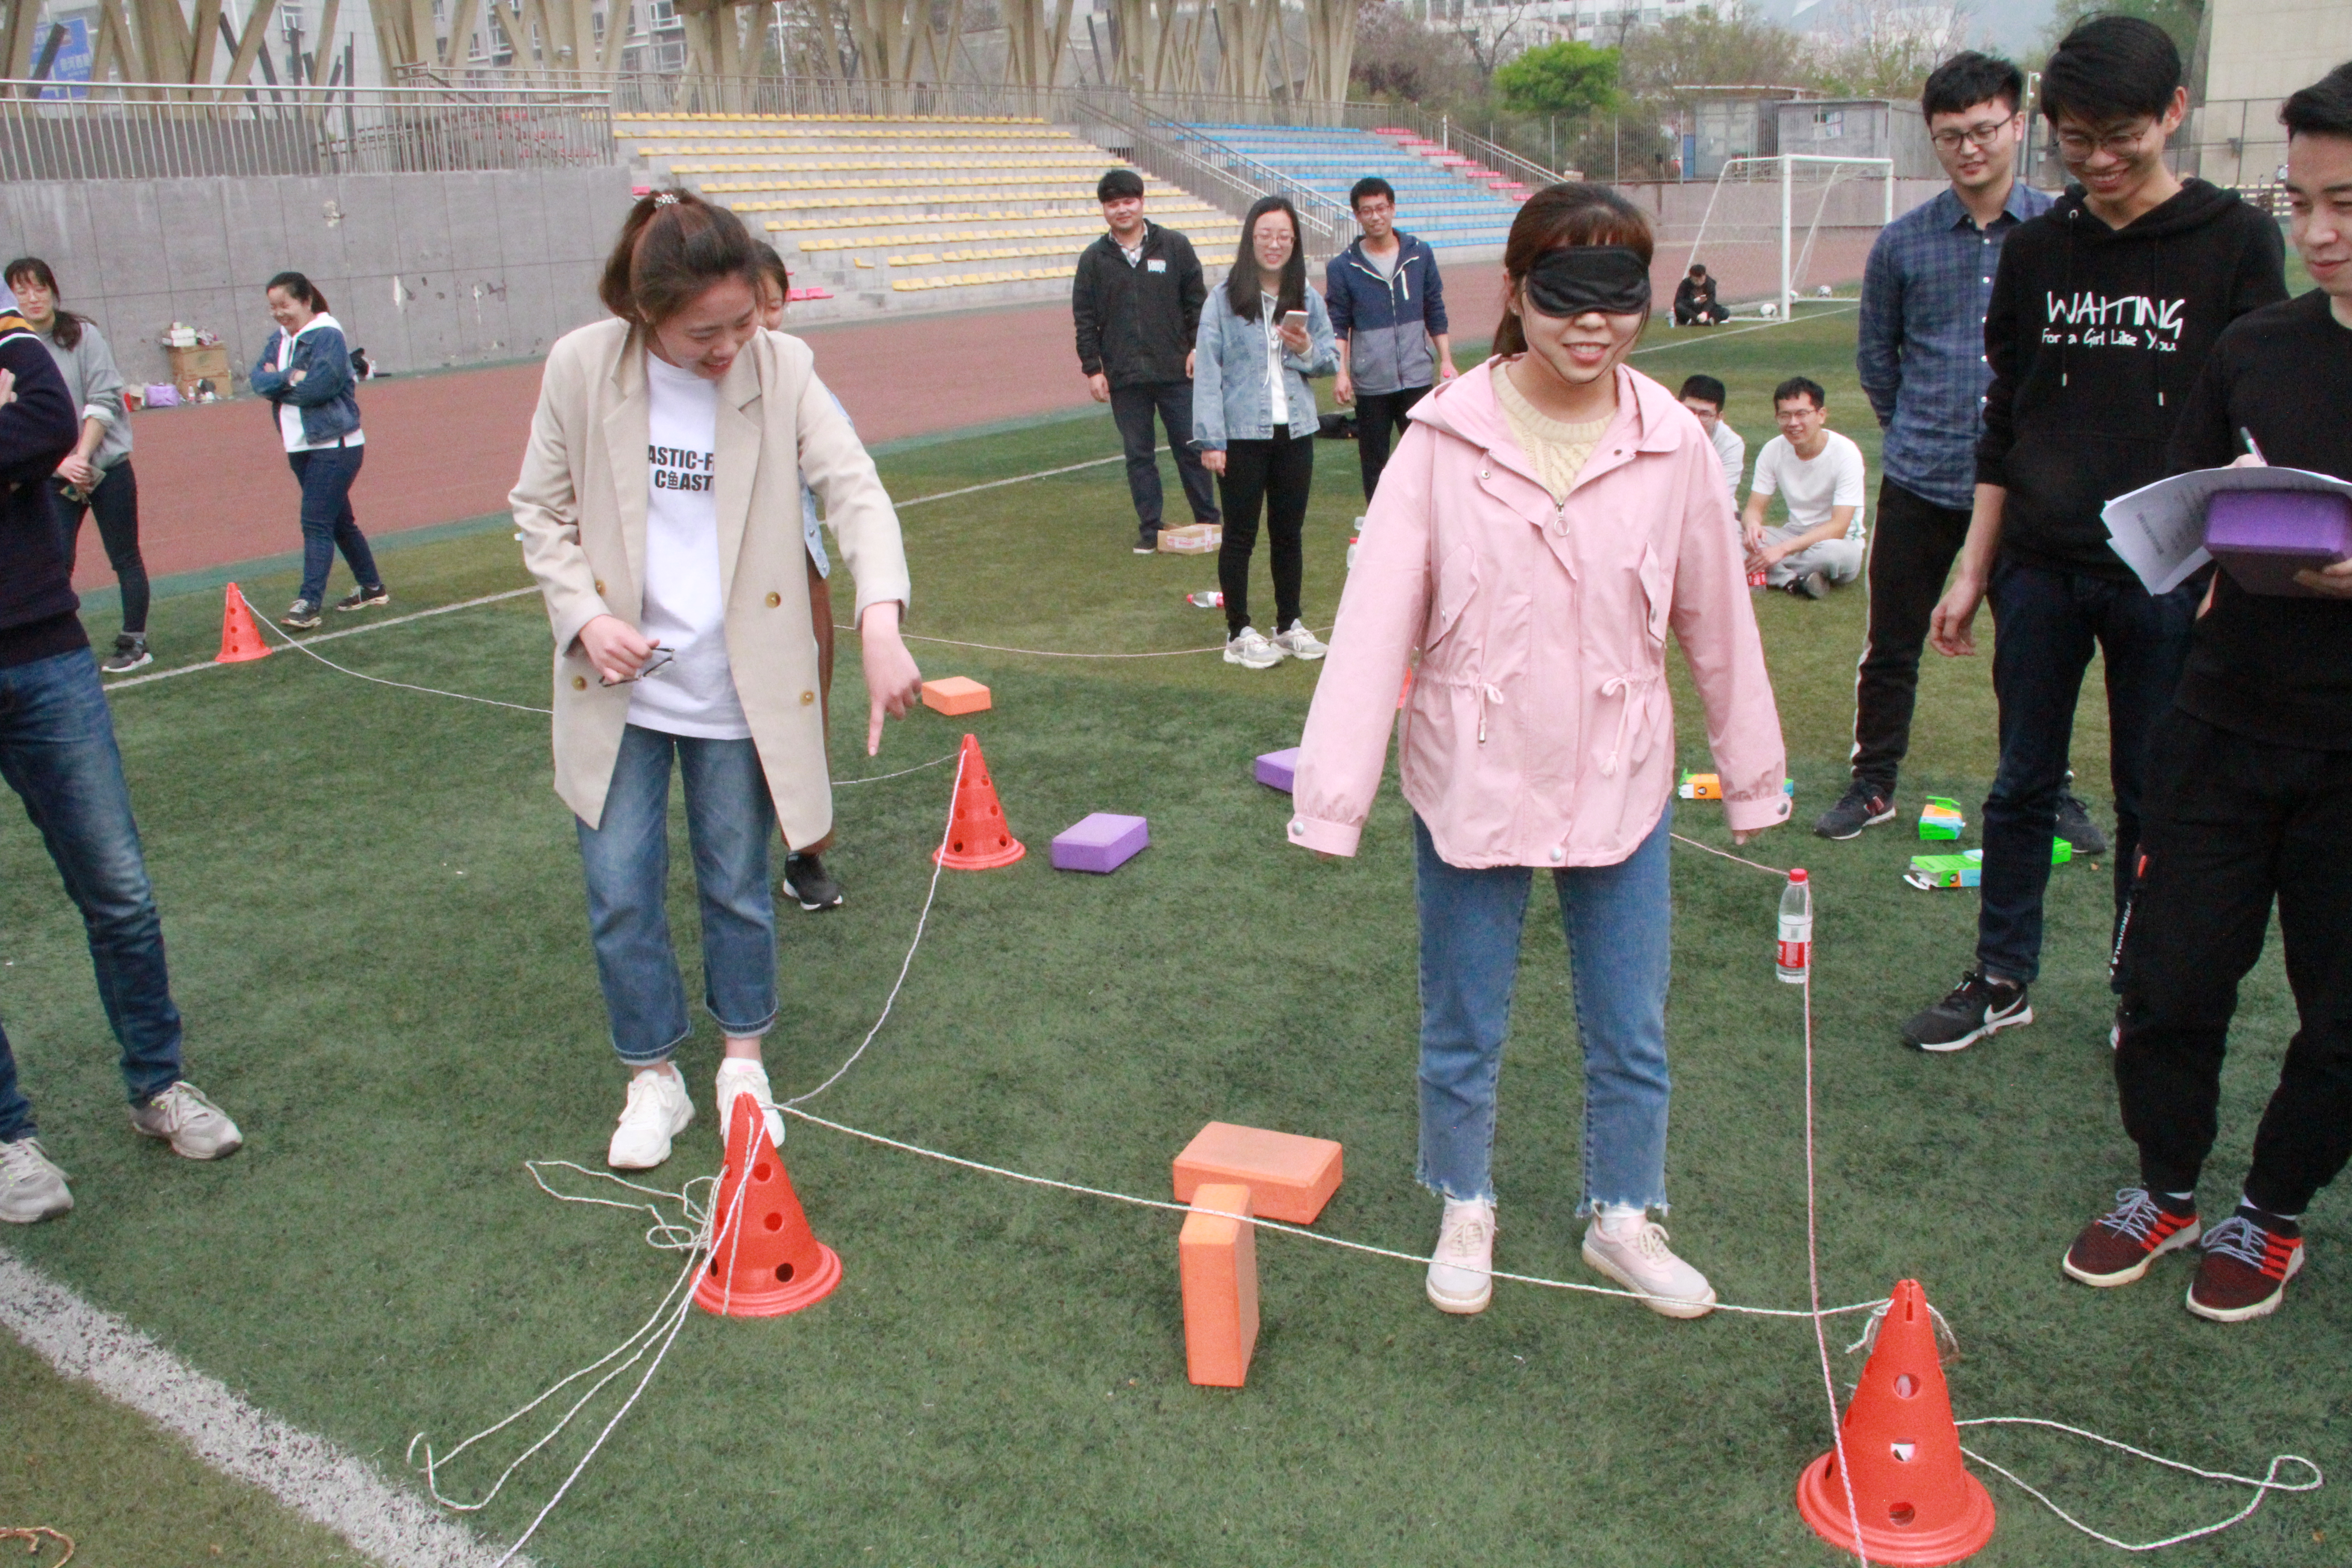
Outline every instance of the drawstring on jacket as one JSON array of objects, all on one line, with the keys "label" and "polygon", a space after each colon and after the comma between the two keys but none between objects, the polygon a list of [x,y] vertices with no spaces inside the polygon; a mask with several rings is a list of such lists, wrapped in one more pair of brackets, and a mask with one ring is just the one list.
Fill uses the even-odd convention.
[{"label": "drawstring on jacket", "polygon": [[1601,697],[1619,696],[1622,698],[1617,729],[1610,752],[1601,764],[1601,773],[1603,777],[1613,777],[1618,771],[1628,739],[1628,732],[1635,713],[1638,692],[1646,689],[1654,678],[1619,673],[1607,678],[1600,688]]},{"label": "drawstring on jacket", "polygon": [[1487,738],[1487,711],[1489,705],[1501,706],[1506,704],[1505,697],[1498,688],[1489,683],[1481,683],[1478,689],[1479,698],[1479,710],[1477,738],[1479,743],[1484,744]]}]

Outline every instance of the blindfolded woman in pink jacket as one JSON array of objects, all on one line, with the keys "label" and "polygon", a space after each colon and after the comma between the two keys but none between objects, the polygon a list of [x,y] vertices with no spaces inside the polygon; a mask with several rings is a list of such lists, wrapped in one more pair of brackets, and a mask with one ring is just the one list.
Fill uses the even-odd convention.
[{"label": "blindfolded woman in pink jacket", "polygon": [[1663,386],[1622,363],[1647,320],[1653,237],[1642,211],[1602,186],[1563,183],[1523,205],[1506,247],[1507,301],[1492,362],[1423,398],[1372,502],[1303,739],[1289,841],[1328,855],[1353,855],[1381,777],[1396,692],[1418,647],[1399,759],[1416,848],[1422,1016],[1419,1179],[1445,1200],[1426,1293],[1443,1311],[1475,1314],[1489,1301],[1496,1201],[1489,1174],[1498,1078],[1532,868],[1553,871],[1571,960],[1586,1076],[1581,1188],[1584,1261],[1672,1318],[1703,1316],[1716,1299],[1704,1275],[1675,1256],[1649,1211],[1663,1211],[1669,1087],[1664,1016],[1672,954],[1667,843],[1675,747],[1664,650],[1671,629],[1697,684],[1737,841],[1787,818],[1782,741],[1718,460],[1697,420]]}]

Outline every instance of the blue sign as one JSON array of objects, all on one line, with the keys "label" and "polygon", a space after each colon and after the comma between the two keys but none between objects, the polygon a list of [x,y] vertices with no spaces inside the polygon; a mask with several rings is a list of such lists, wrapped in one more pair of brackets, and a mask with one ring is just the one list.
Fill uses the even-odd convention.
[{"label": "blue sign", "polygon": [[45,100],[81,99],[86,96],[93,59],[88,21],[79,17],[63,22],[66,37],[51,62],[47,80],[64,85],[45,87],[40,95]]}]

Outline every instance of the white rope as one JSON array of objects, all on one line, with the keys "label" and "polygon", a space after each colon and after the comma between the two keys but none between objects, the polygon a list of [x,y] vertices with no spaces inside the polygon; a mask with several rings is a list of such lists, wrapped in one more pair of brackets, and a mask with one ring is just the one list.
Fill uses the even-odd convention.
[{"label": "white rope", "polygon": [[233,590],[252,613],[257,626],[265,627],[278,637],[282,646],[299,650],[330,668],[362,680],[393,688],[551,717],[552,710],[397,681],[353,670],[319,654],[303,639],[297,639],[278,631],[253,606],[241,589],[233,586]]},{"label": "white rope", "polygon": [[[2324,1474],[2315,1463],[2298,1454],[2279,1454],[2271,1459],[2263,1478],[2259,1479],[2200,1468],[2157,1455],[2091,1431],[2049,1420],[2021,1416],[1994,1416],[1957,1421],[1958,1427],[2009,1425],[2032,1426],[2085,1438],[2130,1456],[2206,1479],[2252,1488],[2255,1495],[2242,1510],[2219,1522],[2150,1542],[2130,1543],[2102,1532],[2074,1518],[2042,1493],[2001,1466],[1964,1447],[1962,1452],[2033,1497],[2066,1523],[2104,1544],[2130,1552],[2149,1552],[2218,1533],[2252,1516],[2272,1491],[2294,1493],[2316,1490],[2324,1484]],[[2283,1465],[2300,1465],[2311,1473],[2308,1481],[2290,1482],[2278,1479]]]},{"label": "white rope", "polygon": [[908,768],[887,773],[850,779],[837,779],[830,781],[833,787],[846,787],[899,778],[957,760],[961,755],[961,747],[957,750]]},{"label": "white rope", "polygon": [[[540,592],[536,585],[497,593],[392,617],[369,621],[363,625],[300,639],[304,644],[316,644],[378,631],[424,619],[500,602]],[[198,671],[223,668],[217,660],[206,660],[128,679],[107,680],[105,689],[110,694]]]},{"label": "white rope", "polygon": [[[1806,1232],[1809,1298],[1813,1310],[1812,1323],[1830,1417],[1834,1460],[1846,1502],[1853,1536],[1853,1549],[1863,1568],[1869,1565],[1843,1435],[1843,1421],[1830,1357],[1821,1302],[1813,1079],[1814,1059],[1811,988],[1813,968],[1811,946],[1806,952],[1803,989],[1804,1040],[1803,1063],[1803,1143],[1806,1193]],[[1876,1321],[1883,1308],[1873,1307],[1871,1321]]]},{"label": "white rope", "polygon": [[1785,880],[1789,874],[1788,870],[1747,858],[1707,845],[1680,834],[1670,832],[1670,837],[1686,846],[1757,870],[1764,872]]},{"label": "white rope", "polygon": [[[1125,461],[1124,453],[987,482],[895,502],[894,506],[899,510],[1080,470]],[[1155,447],[1154,457],[1170,449],[1166,445]]]},{"label": "white rope", "polygon": [[[902,632],[902,639],[971,649],[1035,657],[1079,659],[1129,659],[1187,657],[1223,651],[1226,645],[1223,643],[1192,648],[1143,652],[1080,652],[1034,649],[952,639]],[[855,631],[853,626],[836,625],[836,631]]]}]

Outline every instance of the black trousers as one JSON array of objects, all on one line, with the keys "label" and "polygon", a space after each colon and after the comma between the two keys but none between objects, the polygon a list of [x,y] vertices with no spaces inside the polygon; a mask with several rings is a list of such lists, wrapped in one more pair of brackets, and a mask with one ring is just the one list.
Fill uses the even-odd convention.
[{"label": "black trousers", "polygon": [[1864,648],[1857,668],[1852,776],[1891,801],[1914,718],[1919,665],[1932,615],[1969,529],[1970,511],[1941,506],[1883,478],[1867,565],[1868,618]]},{"label": "black trousers", "polygon": [[1251,624],[1247,603],[1251,560],[1255,548],[1262,503],[1269,536],[1269,563],[1276,597],[1276,634],[1299,618],[1303,561],[1303,525],[1311,489],[1315,441],[1312,432],[1292,440],[1287,425],[1276,425],[1268,440],[1231,440],[1226,450],[1227,468],[1219,483],[1223,505],[1223,531],[1218,567],[1230,637]]},{"label": "black trousers", "polygon": [[1194,521],[1214,523],[1220,519],[1211,478],[1192,443],[1192,384],[1188,380],[1114,387],[1110,395],[1114,419],[1122,439],[1127,476],[1140,530],[1156,533],[1163,522],[1163,489],[1156,455],[1154,412],[1164,426]]},{"label": "black trousers", "polygon": [[1372,498],[1390,453],[1392,433],[1400,436],[1406,427],[1407,414],[1432,388],[1426,384],[1383,394],[1356,393],[1357,439],[1363,490],[1367,502]]},{"label": "black trousers", "polygon": [[1718,303],[1708,303],[1696,305],[1676,305],[1674,310],[1675,324],[1678,326],[1692,325],[1703,321],[1712,324],[1719,324],[1730,319],[1730,310]]},{"label": "black trousers", "polygon": [[2192,1191],[2216,1138],[2219,1084],[2239,984],[2259,958],[2275,898],[2288,976],[2300,1020],[2257,1132],[2244,1194],[2261,1209],[2297,1215],[2352,1156],[2352,844],[2344,828],[2352,805],[2352,752],[2267,745],[2171,710],[2151,737],[2137,883],[2118,952],[2121,1037],[2114,1062],[2125,1129],[2139,1147],[2143,1182],[2154,1192]]},{"label": "black trousers", "polygon": [[68,499],[65,481],[52,479],[49,486],[69,574],[75,562],[80,527],[86,512],[95,512],[100,537],[120,587],[122,633],[132,636],[144,635],[151,595],[149,579],[139,547],[137,482],[128,456],[106,472],[83,502]]}]

